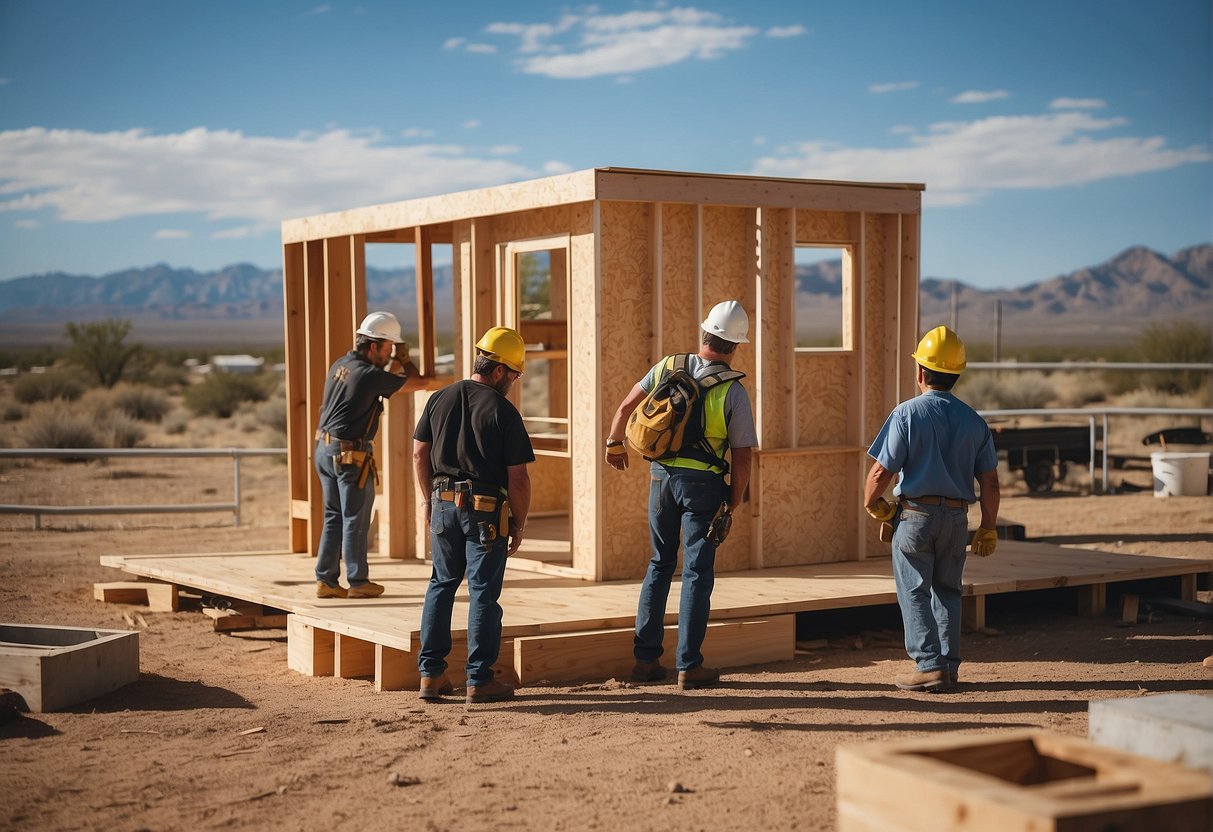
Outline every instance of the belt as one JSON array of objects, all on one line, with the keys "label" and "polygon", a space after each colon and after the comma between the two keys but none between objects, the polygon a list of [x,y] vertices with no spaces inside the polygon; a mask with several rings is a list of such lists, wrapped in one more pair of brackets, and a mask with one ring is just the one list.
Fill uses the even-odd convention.
[{"label": "belt", "polygon": [[457,493],[453,491],[439,491],[435,490],[434,495],[440,500],[454,502]]},{"label": "belt", "polygon": [[326,444],[336,442],[340,442],[343,448],[355,449],[360,450],[372,444],[363,438],[352,440],[342,439],[327,432],[318,429],[315,433],[314,439],[317,441],[323,440]]},{"label": "belt", "polygon": [[901,497],[902,501],[912,502],[927,505],[941,506],[951,508],[967,508],[969,504],[967,500],[953,498],[949,498],[936,495],[925,495],[917,497]]}]

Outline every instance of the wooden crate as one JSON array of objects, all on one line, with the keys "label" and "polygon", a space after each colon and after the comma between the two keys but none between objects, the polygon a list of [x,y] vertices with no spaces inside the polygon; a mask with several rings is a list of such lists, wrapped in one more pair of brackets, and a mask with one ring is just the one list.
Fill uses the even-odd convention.
[{"label": "wooden crate", "polygon": [[836,753],[838,828],[841,832],[888,830],[999,830],[1003,832],[1093,832],[1114,829],[1118,832],[1207,831],[1213,821],[1213,786],[1207,773],[1097,746],[1086,740],[1033,729],[976,735],[955,733],[906,741],[840,746]]},{"label": "wooden crate", "polygon": [[14,690],[23,697],[30,711],[42,712],[59,710],[117,689],[139,679],[139,645],[137,632],[43,625],[6,624],[0,624],[0,687]]}]

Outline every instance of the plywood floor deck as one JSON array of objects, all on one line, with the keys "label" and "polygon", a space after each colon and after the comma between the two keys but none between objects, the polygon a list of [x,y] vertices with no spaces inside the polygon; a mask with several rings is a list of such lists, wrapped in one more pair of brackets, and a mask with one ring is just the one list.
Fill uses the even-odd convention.
[{"label": "plywood floor deck", "polygon": [[[303,554],[264,552],[259,553],[129,556],[114,555],[101,558],[101,563],[130,573],[210,593],[262,604],[296,614],[324,630],[402,651],[416,652],[429,564],[371,557],[370,576],[387,587],[384,596],[374,599],[316,600],[311,558]],[[1098,612],[1106,584],[1156,577],[1184,576],[1185,592],[1195,591],[1195,575],[1213,570],[1213,561],[1117,554],[1038,543],[1002,541],[994,558],[969,558],[964,578],[966,595],[981,603],[987,595],[1068,586],[1089,586]],[[890,559],[787,567],[717,575],[710,619],[719,622],[896,602]],[[635,617],[639,581],[592,583],[570,578],[509,569],[503,591],[503,637],[510,638],[632,627]],[[467,618],[466,590],[458,596],[453,618],[457,638],[464,635],[461,625]],[[676,624],[679,589],[676,577],[667,608],[667,624]]]}]

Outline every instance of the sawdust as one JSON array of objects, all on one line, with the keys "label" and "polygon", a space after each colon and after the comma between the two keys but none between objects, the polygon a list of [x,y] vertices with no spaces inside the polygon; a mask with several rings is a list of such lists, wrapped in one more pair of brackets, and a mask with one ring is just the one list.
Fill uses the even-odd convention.
[{"label": "sawdust", "polygon": [[[161,613],[93,601],[92,583],[120,578],[97,563],[101,554],[274,550],[286,544],[285,466],[272,459],[243,463],[245,505],[239,529],[226,514],[51,518],[35,533],[28,517],[0,517],[0,621],[125,628],[129,616],[141,632],[141,681],[65,712],[28,715],[0,725],[0,782],[5,783],[0,829],[331,829],[356,823],[365,828],[462,829],[831,829],[834,824],[834,749],[841,743],[880,741],[924,733],[1034,727],[1085,736],[1088,700],[1209,689],[1213,674],[1201,661],[1213,651],[1208,621],[1144,607],[1138,624],[1120,628],[1115,594],[1104,617],[1078,618],[1072,589],[991,598],[986,611],[991,635],[967,634],[960,690],[936,695],[898,692],[890,678],[908,667],[901,648],[887,636],[901,629],[893,607],[802,617],[800,638],[813,646],[794,661],[725,673],[720,688],[682,694],[669,685],[637,687],[620,681],[523,689],[512,704],[422,706],[412,692],[376,693],[366,681],[305,677],[288,670],[282,630],[218,635],[197,611]],[[1029,536],[1070,545],[1169,556],[1213,558],[1213,498],[1155,498],[1148,492],[1089,497],[1069,486],[1046,498],[1029,497],[1008,478],[1003,515],[1025,525]],[[0,502],[18,502],[17,493],[41,494],[46,502],[158,501],[187,488],[216,489],[209,499],[228,499],[223,470],[181,482],[178,472],[45,461],[0,471]],[[1164,582],[1139,588],[1144,593],[1175,589]]]}]

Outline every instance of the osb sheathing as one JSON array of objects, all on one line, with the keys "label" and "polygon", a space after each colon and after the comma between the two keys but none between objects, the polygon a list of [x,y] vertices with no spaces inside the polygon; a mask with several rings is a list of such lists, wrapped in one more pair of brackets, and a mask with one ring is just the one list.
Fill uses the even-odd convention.
[{"label": "osb sheathing", "polygon": [[[599,236],[601,317],[597,320],[604,350],[601,363],[599,417],[605,435],[618,404],[651,367],[651,334],[654,330],[654,282],[653,207],[646,203],[604,202],[600,204]],[[647,505],[650,465],[633,452],[629,469],[620,473],[599,460],[601,475],[600,500],[603,528],[599,580],[633,578],[643,575],[649,559]],[[594,442],[594,457],[601,456],[601,438]]]},{"label": "osb sheathing", "polygon": [[854,558],[854,541],[847,518],[853,515],[858,496],[846,487],[853,466],[854,454],[843,452],[780,455],[764,460],[762,470],[761,497],[759,505],[762,546],[762,566],[769,567],[850,560]]},{"label": "osb sheathing", "polygon": [[659,206],[661,228],[660,263],[656,278],[661,284],[661,316],[659,338],[649,354],[650,365],[666,354],[681,351],[691,351],[700,321],[697,294],[698,277],[697,258],[699,241],[698,224],[698,209],[692,205],[666,203]]}]

